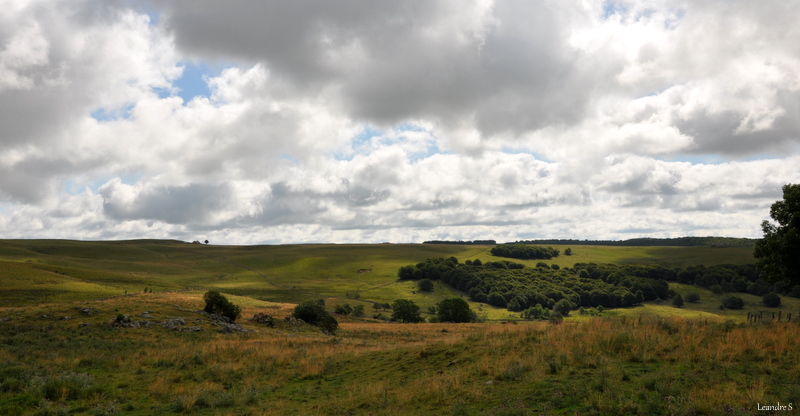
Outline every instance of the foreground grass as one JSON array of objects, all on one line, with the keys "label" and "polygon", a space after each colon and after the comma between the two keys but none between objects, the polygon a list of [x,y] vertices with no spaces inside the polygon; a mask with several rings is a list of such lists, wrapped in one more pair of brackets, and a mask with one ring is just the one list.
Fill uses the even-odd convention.
[{"label": "foreground grass", "polygon": [[[796,402],[800,377],[800,351],[796,348],[800,327],[796,323],[738,324],[716,318],[692,319],[660,316],[599,318],[553,325],[546,323],[494,324],[394,324],[363,320],[344,320],[336,337],[324,335],[314,328],[280,321],[275,329],[241,320],[244,327],[255,331],[244,334],[220,334],[195,311],[202,307],[201,291],[134,295],[93,302],[46,304],[34,307],[0,308],[0,415],[85,414],[218,414],[222,415],[299,414],[451,414],[472,415],[591,414],[754,414],[757,405]],[[156,325],[147,329],[112,328],[105,323],[120,313],[136,316],[148,310],[155,321],[177,316],[205,329],[201,332],[175,332]],[[260,311],[281,318],[289,315],[293,305],[230,297],[244,306],[246,317]],[[77,309],[92,306],[99,312],[87,317]]]}]

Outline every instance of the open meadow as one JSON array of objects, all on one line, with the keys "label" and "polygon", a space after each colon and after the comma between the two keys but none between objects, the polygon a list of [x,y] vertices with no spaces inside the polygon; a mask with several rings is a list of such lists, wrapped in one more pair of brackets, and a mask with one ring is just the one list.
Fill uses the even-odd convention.
[{"label": "open meadow", "polygon": [[[397,268],[432,257],[495,260],[486,246],[436,245],[315,245],[224,247],[167,241],[89,242],[42,240],[0,242],[0,415],[141,415],[164,414],[228,415],[294,414],[347,415],[443,414],[464,415],[601,414],[681,415],[702,414],[765,414],[757,406],[792,404],[795,413],[800,399],[799,299],[783,296],[780,308],[765,308],[756,296],[741,294],[746,306],[742,310],[719,309],[721,295],[686,284],[670,283],[670,288],[680,295],[699,294],[699,301],[676,309],[669,301],[647,302],[637,307],[609,309],[593,317],[573,312],[559,324],[520,320],[520,314],[474,302],[468,303],[486,322],[465,324],[439,323],[403,324],[371,319],[373,313],[388,313],[377,306],[400,298],[411,299],[425,309],[446,298],[464,294],[441,283],[430,293],[417,292],[415,283],[397,280]],[[550,261],[566,268],[581,262],[662,264],[669,267],[752,263],[752,250],[746,248],[573,246],[575,254]],[[298,302],[323,298],[329,310],[338,304],[365,305],[366,317],[337,316],[340,328],[333,336],[289,317]],[[204,292],[217,289],[243,309],[239,330],[221,334],[223,326],[202,313]],[[274,327],[247,320],[258,312],[275,317]],[[109,321],[127,315],[134,326],[109,325]],[[758,324],[747,323],[747,312],[768,317]],[[770,318],[773,312],[782,314],[781,322]],[[535,261],[520,261],[533,268]],[[789,312],[796,318],[786,323]]]}]

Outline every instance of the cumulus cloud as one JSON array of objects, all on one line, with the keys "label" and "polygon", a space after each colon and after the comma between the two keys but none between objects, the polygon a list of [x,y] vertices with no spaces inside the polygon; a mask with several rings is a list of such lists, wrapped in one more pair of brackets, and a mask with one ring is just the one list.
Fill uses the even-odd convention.
[{"label": "cumulus cloud", "polygon": [[[0,17],[0,230],[8,237],[125,238],[147,237],[204,238],[233,243],[320,241],[419,241],[424,239],[627,238],[634,236],[728,235],[754,237],[784,183],[799,182],[800,106],[800,31],[794,21],[800,9],[797,2],[638,0],[567,2],[502,0],[365,2],[195,1],[67,1],[13,0]],[[202,79],[210,93],[193,97],[177,92],[188,65],[199,62],[209,69]]]}]

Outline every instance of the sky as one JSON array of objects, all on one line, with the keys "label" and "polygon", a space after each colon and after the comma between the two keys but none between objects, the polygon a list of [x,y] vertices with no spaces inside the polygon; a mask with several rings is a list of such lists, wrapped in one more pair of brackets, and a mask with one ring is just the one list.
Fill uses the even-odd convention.
[{"label": "sky", "polygon": [[624,239],[643,237],[720,236],[757,238],[784,183],[800,183],[800,0],[655,0],[651,1],[555,0],[339,0],[263,0],[0,0],[0,238],[61,238],[87,240],[162,238],[230,244],[421,242],[425,240]]}]

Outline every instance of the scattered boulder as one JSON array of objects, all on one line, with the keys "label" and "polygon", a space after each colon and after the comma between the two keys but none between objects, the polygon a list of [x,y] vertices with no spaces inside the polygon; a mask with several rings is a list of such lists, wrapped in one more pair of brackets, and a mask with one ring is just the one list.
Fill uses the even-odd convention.
[{"label": "scattered boulder", "polygon": [[253,330],[244,328],[238,324],[221,324],[218,332],[220,333],[227,334],[236,332],[239,333],[245,333],[254,332]]},{"label": "scattered boulder", "polygon": [[178,328],[176,329],[180,332],[200,332],[205,330],[202,327],[198,326],[189,326],[187,327],[182,328]]},{"label": "scattered boulder", "polygon": [[178,329],[178,327],[185,325],[185,319],[181,317],[177,318],[170,318],[163,322],[161,322],[162,327],[169,330],[174,330]]},{"label": "scattered boulder", "polygon": [[152,316],[149,311],[145,311],[147,312],[142,313],[141,317],[147,319],[152,319]]},{"label": "scattered boulder", "polygon": [[90,326],[90,323],[89,323],[84,322],[80,324],[79,323],[78,328],[82,328]]},{"label": "scattered boulder", "polygon": [[269,315],[262,313],[257,313],[253,316],[254,317],[248,320],[259,323],[264,324],[270,327],[274,327],[275,325],[275,321],[273,317]]},{"label": "scattered boulder", "polygon": [[92,316],[96,314],[97,312],[97,310],[93,307],[85,307],[87,308],[82,308],[78,310],[83,314],[87,316]]},{"label": "scattered boulder", "polygon": [[70,320],[73,318],[70,316],[63,316],[59,319],[64,320]]}]

